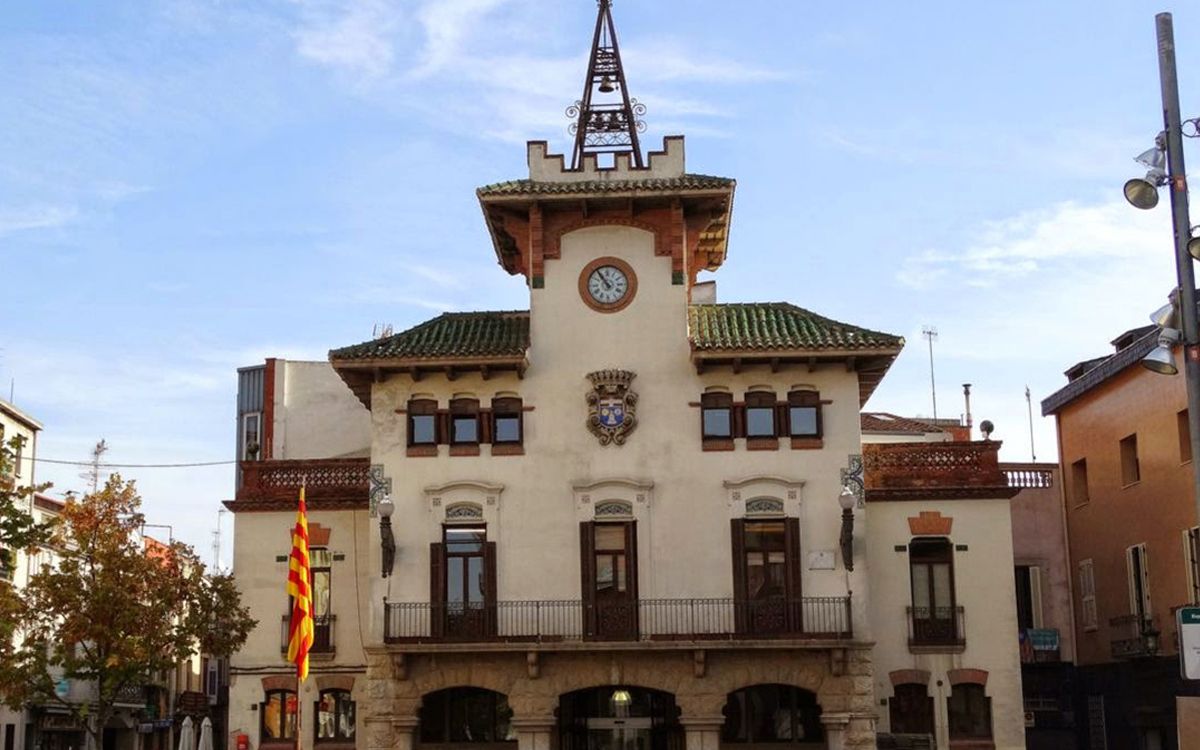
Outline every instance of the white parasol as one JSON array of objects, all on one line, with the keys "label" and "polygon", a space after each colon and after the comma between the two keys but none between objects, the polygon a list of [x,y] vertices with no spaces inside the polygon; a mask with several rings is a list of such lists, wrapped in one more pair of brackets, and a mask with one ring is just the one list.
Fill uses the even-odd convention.
[{"label": "white parasol", "polygon": [[193,724],[191,717],[185,717],[181,725],[179,737],[179,741],[178,750],[195,750],[195,736]]},{"label": "white parasol", "polygon": [[206,716],[201,725],[201,727],[198,750],[213,750],[213,730],[211,720]]}]

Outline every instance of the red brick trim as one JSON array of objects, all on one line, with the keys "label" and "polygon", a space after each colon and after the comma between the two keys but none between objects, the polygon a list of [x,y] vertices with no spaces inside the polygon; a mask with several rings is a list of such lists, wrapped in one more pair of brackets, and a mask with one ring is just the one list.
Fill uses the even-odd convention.
[{"label": "red brick trim", "polygon": [[939,511],[920,511],[917,516],[907,518],[911,534],[915,536],[950,536],[953,522],[953,517],[943,516]]},{"label": "red brick trim", "polygon": [[449,453],[452,456],[476,456],[480,455],[480,446],[477,444],[463,444],[459,445],[451,445]]},{"label": "red brick trim", "polygon": [[822,438],[801,438],[793,437],[791,440],[791,448],[794,450],[801,450],[822,449],[824,446]]},{"label": "red brick trim", "polygon": [[287,690],[295,692],[297,689],[297,680],[295,676],[269,676],[261,678],[262,686],[264,692],[275,690]]},{"label": "red brick trim", "polygon": [[702,439],[703,451],[733,451],[735,447],[734,439]]},{"label": "red brick trim", "polygon": [[351,675],[325,675],[317,677],[316,681],[318,691],[336,689],[352,691],[355,683],[355,676]]},{"label": "red brick trim", "polygon": [[779,442],[778,438],[770,437],[754,437],[746,439],[746,446],[748,450],[778,450],[779,446]]},{"label": "red brick trim", "polygon": [[930,671],[917,669],[904,669],[892,671],[888,674],[892,685],[896,686],[904,684],[917,684],[928,685],[930,680],[931,675]]},{"label": "red brick trim", "polygon": [[951,685],[966,684],[974,684],[986,686],[989,673],[985,670],[972,668],[965,668],[963,669],[953,669],[947,671],[947,679]]},{"label": "red brick trim", "polygon": [[515,443],[493,443],[491,447],[491,455],[496,456],[502,456],[525,455],[523,444]]},{"label": "red brick trim", "polygon": [[324,526],[318,523],[311,523],[308,525],[309,541],[310,546],[323,547],[328,546],[331,535],[331,529]]},{"label": "red brick trim", "polygon": [[435,457],[439,454],[437,445],[419,445],[406,447],[406,456],[411,457]]},{"label": "red brick trim", "polygon": [[[262,436],[258,459],[273,459],[273,438],[275,383],[277,359],[268,357],[265,362],[264,376],[262,424],[261,428]],[[243,426],[239,424],[236,428],[240,431]]]}]

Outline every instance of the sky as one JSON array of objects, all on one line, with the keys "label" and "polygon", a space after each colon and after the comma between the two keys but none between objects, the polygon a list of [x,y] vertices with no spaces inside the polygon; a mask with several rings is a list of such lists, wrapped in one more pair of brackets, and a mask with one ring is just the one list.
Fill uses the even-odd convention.
[{"label": "sky", "polygon": [[[45,423],[39,457],[82,462],[102,437],[115,464],[225,462],[233,459],[236,369],[268,358],[325,359],[328,349],[368,339],[377,323],[402,330],[445,310],[524,308],[527,289],[497,266],[473,189],[526,174],[524,141],[546,139],[556,151],[569,148],[565,109],[581,92],[596,6],[588,0],[158,0],[84,3],[7,0],[0,7],[0,392]],[[1174,10],[1184,116],[1200,115],[1200,10],[1194,4],[1105,0],[1003,3],[615,0],[614,11],[630,92],[647,106],[645,145],[671,133],[687,135],[688,170],[738,179],[728,260],[716,275],[719,301],[789,301],[830,317],[905,336],[909,343],[866,408],[930,417],[930,361],[922,328],[933,325],[938,417],[962,414],[961,383],[973,383],[973,416],[994,421],[1005,461],[1032,457],[1024,388],[1033,396],[1036,459],[1056,460],[1054,421],[1040,417],[1039,401],[1066,383],[1062,374],[1073,362],[1107,353],[1116,334],[1144,323],[1175,283],[1168,208],[1137,212],[1121,199],[1121,183],[1140,172],[1131,158],[1150,146],[1161,125],[1154,13]],[[211,558],[220,502],[233,496],[232,466],[120,470],[139,483],[148,520]],[[36,475],[55,484],[51,494],[84,489],[79,467],[44,463]],[[223,562],[230,560],[232,518],[225,513]]]}]

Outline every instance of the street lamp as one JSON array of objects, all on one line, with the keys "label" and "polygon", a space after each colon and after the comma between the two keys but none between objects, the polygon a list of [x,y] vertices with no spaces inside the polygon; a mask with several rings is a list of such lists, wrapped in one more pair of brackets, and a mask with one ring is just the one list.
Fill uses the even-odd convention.
[{"label": "street lamp", "polygon": [[393,572],[396,546],[391,524],[391,520],[395,507],[390,495],[385,495],[377,504],[376,509],[380,518],[382,577],[387,578]]},{"label": "street lamp", "polygon": [[[1140,209],[1154,208],[1158,201],[1158,188],[1168,187],[1173,223],[1178,287],[1172,301],[1178,308],[1179,326],[1167,324],[1174,322],[1174,310],[1160,309],[1151,318],[1161,327],[1157,347],[1142,362],[1147,368],[1165,374],[1174,374],[1178,371],[1170,350],[1177,343],[1183,343],[1191,449],[1192,455],[1200,455],[1200,328],[1198,321],[1193,257],[1200,259],[1200,242],[1193,238],[1189,217],[1187,183],[1183,149],[1183,137],[1200,137],[1200,118],[1181,121],[1172,14],[1160,13],[1155,16],[1164,129],[1155,139],[1155,147],[1138,156],[1136,161],[1149,168],[1145,178],[1125,182],[1124,192],[1128,202]],[[1193,477],[1193,498],[1200,520],[1200,460],[1192,463]]]},{"label": "street lamp", "polygon": [[857,502],[857,496],[848,486],[843,485],[838,501],[842,509],[842,520],[840,542],[841,551],[844,565],[847,571],[853,571],[854,567],[853,560],[853,530],[854,524],[853,509]]}]

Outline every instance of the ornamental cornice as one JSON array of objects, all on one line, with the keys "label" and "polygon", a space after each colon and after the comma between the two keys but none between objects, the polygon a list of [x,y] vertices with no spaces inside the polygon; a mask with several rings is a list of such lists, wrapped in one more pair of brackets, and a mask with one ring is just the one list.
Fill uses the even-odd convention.
[{"label": "ornamental cornice", "polygon": [[778,485],[790,489],[795,489],[802,488],[805,484],[805,480],[799,479],[791,479],[776,475],[755,475],[740,479],[723,481],[723,485],[726,489],[735,490],[739,490],[756,483],[768,483]]},{"label": "ornamental cornice", "polygon": [[578,493],[590,493],[605,487],[620,487],[637,491],[648,492],[654,488],[654,482],[650,480],[644,480],[628,477],[615,477],[589,482],[578,482],[572,484],[572,489]]}]

